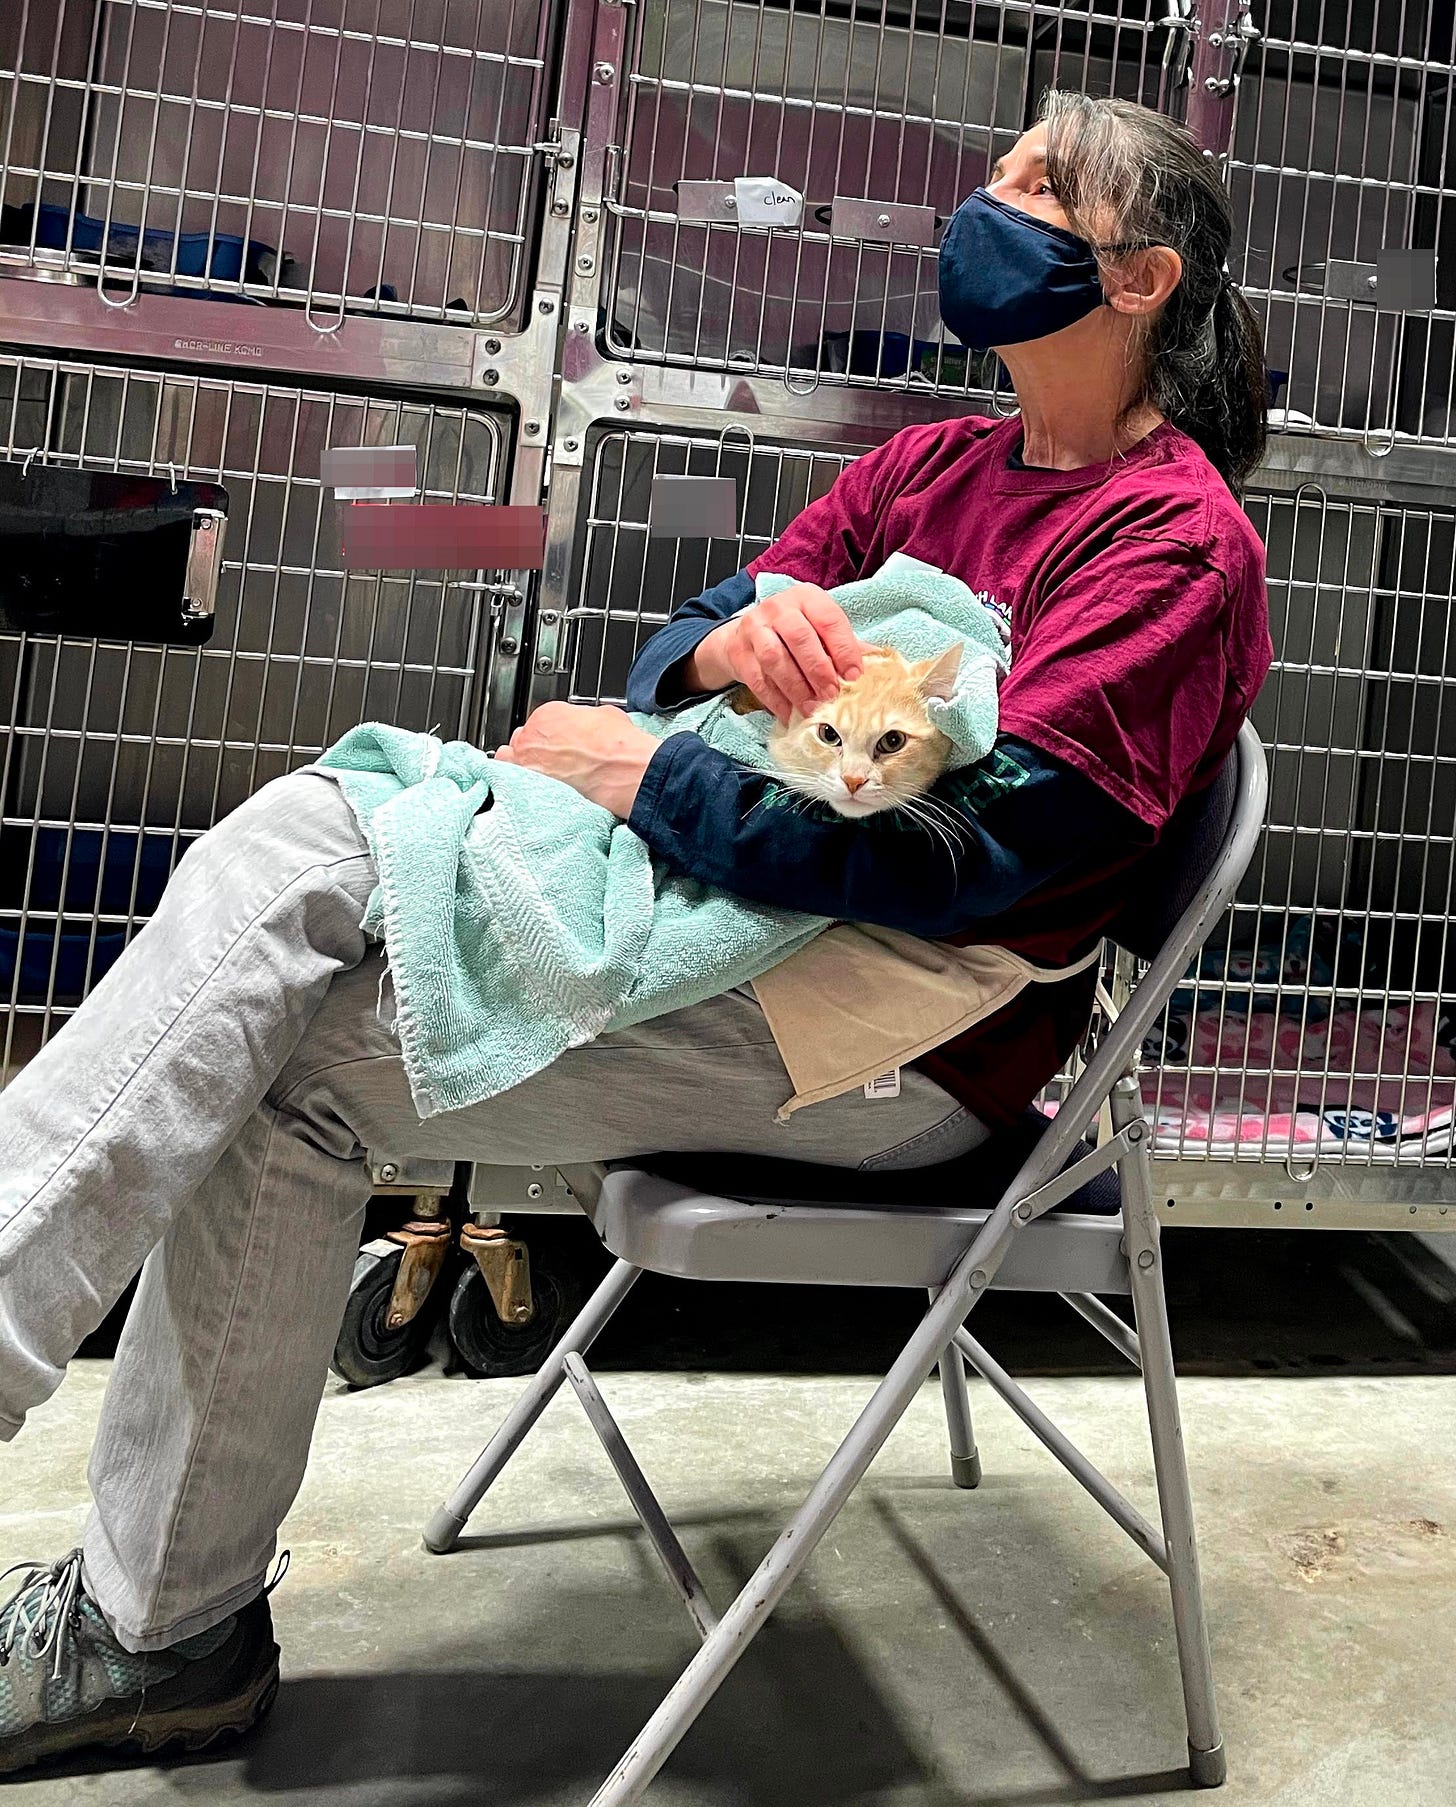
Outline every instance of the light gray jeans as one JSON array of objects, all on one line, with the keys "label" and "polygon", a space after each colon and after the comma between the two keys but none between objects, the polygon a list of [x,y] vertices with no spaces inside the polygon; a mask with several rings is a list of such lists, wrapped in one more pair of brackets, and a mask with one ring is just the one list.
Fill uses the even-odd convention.
[{"label": "light gray jeans", "polygon": [[89,1473],[94,1505],[84,1542],[89,1587],[124,1645],[152,1650],[207,1628],[259,1592],[280,1525],[299,1487],[330,1354],[344,1306],[371,1184],[365,1159],[580,1164],[665,1150],[753,1151],[843,1166],[917,1166],[952,1157],[984,1139],[984,1127],[924,1075],[906,1070],[898,1098],[867,1100],[859,1093],[802,1110],[781,1127],[773,1113],[792,1090],[762,1015],[747,989],[598,1040],[503,1096],[466,1111],[418,1120],[380,993],[384,962],[358,926],[376,874],[355,818],[330,779],[306,772],[275,781],[198,843],[179,866],[156,915],[63,1030],[0,1095],[0,1437],[14,1436],[27,1409],[53,1393],[75,1348],[142,1269],[103,1408]]}]

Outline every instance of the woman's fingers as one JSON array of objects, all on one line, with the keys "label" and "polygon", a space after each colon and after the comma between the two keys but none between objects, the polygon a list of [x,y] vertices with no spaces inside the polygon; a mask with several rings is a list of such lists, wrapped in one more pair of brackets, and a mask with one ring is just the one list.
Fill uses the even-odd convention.
[{"label": "woman's fingers", "polygon": [[802,601],[803,614],[816,632],[839,678],[849,680],[858,677],[863,669],[860,645],[849,621],[840,605],[824,591],[813,591]]},{"label": "woman's fingers", "polygon": [[745,642],[738,660],[735,675],[780,722],[787,723],[795,706],[772,672],[755,653],[752,647]]},{"label": "woman's fingers", "polygon": [[825,701],[838,691],[840,675],[815,622],[802,612],[786,615],[778,629],[779,635],[792,657],[808,688],[808,700]]},{"label": "woman's fingers", "polygon": [[760,672],[772,688],[791,710],[807,711],[817,699],[816,689],[801,669],[792,650],[783,638],[779,627],[766,621],[750,624],[747,646],[748,655],[756,661]]}]

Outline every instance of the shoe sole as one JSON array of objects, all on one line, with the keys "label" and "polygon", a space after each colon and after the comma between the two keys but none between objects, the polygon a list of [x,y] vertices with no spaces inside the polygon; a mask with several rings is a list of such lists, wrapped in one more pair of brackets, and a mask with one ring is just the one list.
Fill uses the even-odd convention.
[{"label": "shoe sole", "polygon": [[0,1776],[7,1776],[50,1759],[104,1750],[147,1757],[169,1752],[197,1753],[242,1736],[258,1725],[273,1707],[279,1684],[279,1650],[275,1644],[247,1685],[225,1701],[139,1715],[100,1711],[83,1719],[33,1727],[0,1746]]}]

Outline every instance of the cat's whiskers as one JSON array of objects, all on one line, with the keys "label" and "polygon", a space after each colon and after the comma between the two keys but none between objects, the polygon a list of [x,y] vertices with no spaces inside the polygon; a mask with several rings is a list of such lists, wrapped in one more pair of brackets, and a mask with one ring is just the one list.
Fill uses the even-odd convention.
[{"label": "cat's whiskers", "polygon": [[957,844],[952,838],[946,826],[930,811],[923,808],[925,799],[908,799],[898,807],[912,822],[924,828],[944,849],[953,869],[956,864]]},{"label": "cat's whiskers", "polygon": [[939,821],[962,850],[967,846],[968,829],[963,817],[947,802],[930,794],[924,794],[912,800]]}]

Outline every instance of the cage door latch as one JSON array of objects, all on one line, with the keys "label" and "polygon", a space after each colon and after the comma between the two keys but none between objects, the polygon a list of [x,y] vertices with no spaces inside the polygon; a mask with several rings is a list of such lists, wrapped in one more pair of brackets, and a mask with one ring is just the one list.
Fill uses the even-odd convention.
[{"label": "cage door latch", "polygon": [[220,509],[198,508],[193,513],[191,535],[185,571],[182,613],[187,621],[210,620],[215,612],[216,595],[221,566],[226,515]]}]

